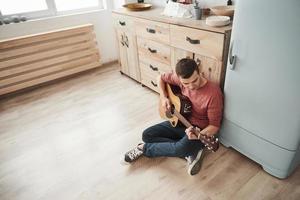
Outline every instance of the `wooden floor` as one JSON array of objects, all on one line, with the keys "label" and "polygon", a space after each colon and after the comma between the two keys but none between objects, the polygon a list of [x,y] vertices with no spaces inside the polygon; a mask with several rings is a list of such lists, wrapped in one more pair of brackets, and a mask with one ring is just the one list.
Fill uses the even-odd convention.
[{"label": "wooden floor", "polygon": [[65,80],[24,93],[0,100],[0,200],[59,200],[113,199],[120,200],[163,199],[169,200],[218,199],[258,200],[263,199],[300,199],[300,167],[288,179],[282,180],[273,177],[263,171],[259,165],[232,149],[228,149],[222,146],[216,153],[207,154],[204,159],[201,171],[195,176],[189,176],[186,171],[186,164],[183,159],[175,158],[159,158],[155,159],[143,158],[130,166],[120,164],[120,157],[128,150],[136,145],[141,139],[141,133],[146,127],[161,121],[157,111],[157,105],[158,95],[134,81],[119,74],[116,63],[107,67],[91,71],[80,76]]}]

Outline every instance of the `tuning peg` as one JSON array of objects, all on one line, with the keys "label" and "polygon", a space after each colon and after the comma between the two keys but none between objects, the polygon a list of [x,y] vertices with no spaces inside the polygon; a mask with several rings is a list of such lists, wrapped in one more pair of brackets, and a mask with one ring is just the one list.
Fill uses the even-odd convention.
[{"label": "tuning peg", "polygon": [[217,143],[219,141],[217,137],[215,140]]}]

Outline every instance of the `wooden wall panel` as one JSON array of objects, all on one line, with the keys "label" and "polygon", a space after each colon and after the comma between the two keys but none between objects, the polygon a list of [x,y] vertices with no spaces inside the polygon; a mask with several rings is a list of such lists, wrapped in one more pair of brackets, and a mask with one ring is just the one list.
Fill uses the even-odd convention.
[{"label": "wooden wall panel", "polygon": [[32,86],[76,73],[93,68],[101,66],[99,51],[96,42],[92,24],[86,24],[84,25],[56,30],[48,32],[8,39],[4,40],[0,40],[0,95],[16,91],[17,90]]}]

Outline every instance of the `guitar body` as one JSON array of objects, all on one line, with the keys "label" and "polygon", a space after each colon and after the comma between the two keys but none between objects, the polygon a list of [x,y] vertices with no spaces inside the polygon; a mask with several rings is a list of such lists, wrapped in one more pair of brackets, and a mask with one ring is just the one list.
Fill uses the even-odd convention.
[{"label": "guitar body", "polygon": [[178,124],[179,120],[177,116],[173,114],[174,109],[180,112],[184,117],[188,117],[191,113],[192,109],[192,104],[188,98],[180,93],[180,88],[177,86],[166,84],[166,91],[168,95],[169,100],[171,101],[172,107],[171,112],[169,112],[165,113],[162,108],[160,102],[159,111],[160,115],[162,118],[167,120],[170,121],[171,125],[175,128]]}]

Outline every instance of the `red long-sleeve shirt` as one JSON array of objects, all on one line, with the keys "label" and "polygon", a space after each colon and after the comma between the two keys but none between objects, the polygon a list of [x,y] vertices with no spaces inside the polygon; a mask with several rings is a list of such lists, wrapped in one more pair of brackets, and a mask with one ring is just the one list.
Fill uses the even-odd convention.
[{"label": "red long-sleeve shirt", "polygon": [[166,73],[161,76],[163,81],[170,84],[179,86],[181,89],[181,93],[189,98],[192,103],[192,113],[188,120],[192,124],[197,126],[202,129],[206,128],[208,125],[212,125],[220,127],[223,114],[223,95],[218,85],[215,84],[209,81],[203,86],[201,88],[194,90],[190,90],[184,87],[181,83],[176,73]]}]

